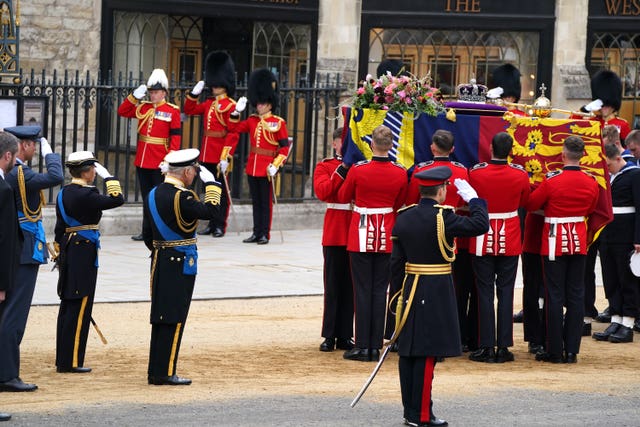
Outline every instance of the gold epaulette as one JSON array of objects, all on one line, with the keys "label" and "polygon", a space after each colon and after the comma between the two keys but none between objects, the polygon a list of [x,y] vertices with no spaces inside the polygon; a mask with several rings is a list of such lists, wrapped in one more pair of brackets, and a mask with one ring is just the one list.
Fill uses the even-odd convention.
[{"label": "gold epaulette", "polygon": [[116,197],[122,194],[122,191],[121,186],[118,180],[116,179],[111,179],[105,182],[106,186],[107,192],[110,196],[115,197]]},{"label": "gold epaulette", "polygon": [[167,106],[168,105],[178,110],[180,110],[180,107],[178,105],[171,103],[167,102]]},{"label": "gold epaulette", "polygon": [[221,194],[222,190],[220,186],[211,184],[212,185],[207,185],[205,189],[205,193],[204,202],[211,204],[215,206],[219,205],[220,203]]},{"label": "gold epaulette", "polygon": [[405,206],[399,209],[398,208],[397,214],[399,214],[408,210],[418,205],[416,204],[410,204],[412,205]]}]

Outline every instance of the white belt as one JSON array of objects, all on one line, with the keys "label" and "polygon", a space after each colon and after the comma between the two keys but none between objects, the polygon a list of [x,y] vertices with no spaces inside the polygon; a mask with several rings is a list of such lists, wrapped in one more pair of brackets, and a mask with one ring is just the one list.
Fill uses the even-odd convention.
[{"label": "white belt", "polygon": [[[545,222],[553,225],[558,224],[563,224],[584,222],[585,218],[582,216],[574,216],[572,217],[545,217]],[[554,262],[555,257],[557,234],[558,230],[555,230],[553,226],[549,230],[548,240],[549,254],[549,260]]]},{"label": "white belt", "polygon": [[490,220],[493,219],[508,219],[513,218],[518,216],[518,212],[516,209],[516,211],[500,213],[489,213],[488,216]]},{"label": "white belt", "polygon": [[613,209],[613,214],[628,214],[635,213],[636,211],[635,207],[632,206],[628,207],[629,206],[622,207],[618,207],[614,206]]},{"label": "white belt", "polygon": [[327,203],[326,205],[327,209],[344,210],[351,211],[353,206],[349,203]]},{"label": "white belt", "polygon": [[392,207],[374,208],[366,208],[355,206],[354,205],[353,210],[356,212],[360,214],[366,215],[370,215],[383,214],[391,213],[394,211]]}]

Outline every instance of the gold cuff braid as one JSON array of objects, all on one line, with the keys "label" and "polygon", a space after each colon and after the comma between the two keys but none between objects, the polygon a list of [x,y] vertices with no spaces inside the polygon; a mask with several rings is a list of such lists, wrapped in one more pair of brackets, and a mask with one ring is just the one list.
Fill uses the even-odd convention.
[{"label": "gold cuff braid", "polygon": [[204,202],[212,204],[216,206],[220,204],[222,188],[216,185],[207,185],[205,191]]},{"label": "gold cuff braid", "polygon": [[110,196],[115,197],[116,197],[122,194],[121,186],[118,180],[114,179],[106,182],[106,186],[107,192]]},{"label": "gold cuff braid", "polygon": [[283,164],[287,157],[287,156],[281,154],[276,157],[275,158],[272,163],[276,168],[278,168]]}]

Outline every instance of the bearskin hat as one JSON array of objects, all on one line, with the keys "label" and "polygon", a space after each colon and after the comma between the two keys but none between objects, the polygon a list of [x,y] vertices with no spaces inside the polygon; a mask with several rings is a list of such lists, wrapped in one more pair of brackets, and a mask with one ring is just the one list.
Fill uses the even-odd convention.
[{"label": "bearskin hat", "polygon": [[591,80],[592,99],[600,99],[603,103],[604,106],[609,106],[617,111],[621,108],[622,94],[622,82],[619,76],[611,70],[601,70],[595,74]]},{"label": "bearskin hat", "polygon": [[521,94],[521,84],[520,80],[521,74],[517,68],[511,64],[507,63],[496,68],[492,73],[493,83],[496,87],[500,86],[503,90],[502,97],[515,97],[515,103],[519,102]]},{"label": "bearskin hat", "polygon": [[273,73],[268,68],[262,68],[253,71],[249,77],[248,86],[248,98],[252,106],[255,108],[258,103],[271,103],[273,112],[277,109],[279,100],[277,79]]},{"label": "bearskin hat", "polygon": [[229,96],[233,96],[235,89],[235,69],[233,61],[229,55],[222,51],[215,51],[208,54],[205,61],[205,83],[207,87],[224,87]]},{"label": "bearskin hat", "polygon": [[[386,74],[388,72],[390,72],[392,76],[398,76],[401,71],[403,76],[407,73],[405,64],[401,60],[395,59],[388,59],[381,61],[376,70],[376,78]],[[402,69],[405,68],[405,70]]]}]

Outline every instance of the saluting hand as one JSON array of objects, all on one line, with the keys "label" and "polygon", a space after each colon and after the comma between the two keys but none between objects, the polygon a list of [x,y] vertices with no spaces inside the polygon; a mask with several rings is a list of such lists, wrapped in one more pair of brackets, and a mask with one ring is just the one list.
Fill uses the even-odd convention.
[{"label": "saluting hand", "polygon": [[461,196],[464,201],[468,203],[472,199],[478,197],[477,193],[469,183],[465,180],[460,178],[455,178],[454,183],[458,190],[457,193]]}]

